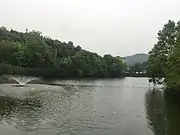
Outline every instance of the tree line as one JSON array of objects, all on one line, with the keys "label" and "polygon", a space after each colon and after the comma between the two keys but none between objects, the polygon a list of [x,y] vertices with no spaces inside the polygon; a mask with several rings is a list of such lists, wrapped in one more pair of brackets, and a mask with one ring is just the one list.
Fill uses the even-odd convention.
[{"label": "tree line", "polygon": [[126,76],[137,77],[147,77],[147,71],[146,73],[147,67],[147,62],[142,62],[144,63],[136,63],[132,65],[129,65],[127,68],[127,72]]},{"label": "tree line", "polygon": [[19,32],[12,29],[8,31],[6,27],[1,27],[0,30],[0,75],[6,74],[13,75],[22,75],[37,76],[49,78],[74,77],[120,77],[124,75],[126,69],[126,65],[124,61],[118,56],[114,57],[109,54],[105,54],[103,57],[97,54],[83,49],[79,46],[75,46],[70,40],[68,43],[59,41],[59,40],[48,37],[43,36],[41,32],[37,31],[30,31],[26,30],[26,32]]}]

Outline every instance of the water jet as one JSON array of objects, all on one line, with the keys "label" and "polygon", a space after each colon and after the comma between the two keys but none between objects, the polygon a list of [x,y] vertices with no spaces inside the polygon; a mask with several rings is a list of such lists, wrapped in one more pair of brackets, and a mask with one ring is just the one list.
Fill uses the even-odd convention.
[{"label": "water jet", "polygon": [[23,76],[24,77],[19,76],[15,77],[13,75],[12,79],[16,81],[19,85],[15,86],[18,87],[25,87],[25,85],[34,80],[38,78],[33,77],[29,77]]}]

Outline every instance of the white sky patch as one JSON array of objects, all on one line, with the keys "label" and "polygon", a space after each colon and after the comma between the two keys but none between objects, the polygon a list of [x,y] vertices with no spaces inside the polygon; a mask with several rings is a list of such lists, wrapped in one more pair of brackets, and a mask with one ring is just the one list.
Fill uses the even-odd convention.
[{"label": "white sky patch", "polygon": [[118,55],[122,56],[129,55],[139,52],[143,52],[147,53],[152,47],[156,42],[157,33],[168,20],[173,20],[177,21],[179,19],[180,7],[179,9],[180,1],[176,0],[132,0],[0,0],[1,5],[0,12],[0,25],[6,26],[17,30],[23,31],[27,28],[30,30],[37,30],[41,31],[44,35],[56,38],[62,41],[67,41],[71,40],[77,45],[81,46],[85,49],[96,52],[102,55],[106,53],[110,53],[113,55]]}]

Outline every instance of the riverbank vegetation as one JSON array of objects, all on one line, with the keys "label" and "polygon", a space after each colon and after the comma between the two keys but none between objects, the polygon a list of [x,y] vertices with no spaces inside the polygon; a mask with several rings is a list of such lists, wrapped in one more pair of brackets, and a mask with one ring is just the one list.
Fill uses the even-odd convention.
[{"label": "riverbank vegetation", "polygon": [[21,75],[36,76],[48,78],[74,77],[121,77],[125,75],[126,65],[123,61],[120,56],[114,57],[109,54],[104,55],[103,57],[95,53],[84,50],[80,46],[76,46],[70,41],[67,43],[52,39],[49,37],[42,36],[41,32],[35,31],[30,31],[29,33],[27,29],[25,33],[12,30],[8,30],[4,27],[0,27],[0,75],[6,74],[9,75]]},{"label": "riverbank vegetation", "polygon": [[129,65],[127,69],[127,73],[126,76],[135,77],[147,77],[147,71],[146,73],[147,66],[147,62],[142,62],[144,63],[136,63],[133,65]]},{"label": "riverbank vegetation", "polygon": [[175,23],[174,21],[168,21],[168,23],[164,25],[163,29],[158,32],[158,40],[157,42],[149,53],[149,57],[147,69],[148,73],[149,78],[150,76],[150,81],[154,83],[155,84],[159,84],[164,83],[168,89],[175,90],[180,90],[180,22]]}]

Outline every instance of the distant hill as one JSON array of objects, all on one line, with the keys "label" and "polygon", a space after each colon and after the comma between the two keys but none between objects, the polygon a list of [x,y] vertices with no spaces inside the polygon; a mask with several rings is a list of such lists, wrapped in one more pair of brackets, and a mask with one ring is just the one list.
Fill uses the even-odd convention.
[{"label": "distant hill", "polygon": [[148,61],[148,55],[144,53],[137,53],[139,54],[135,54],[131,56],[128,56],[124,57],[124,59],[128,66],[129,65],[133,65],[137,63],[142,63]]}]

